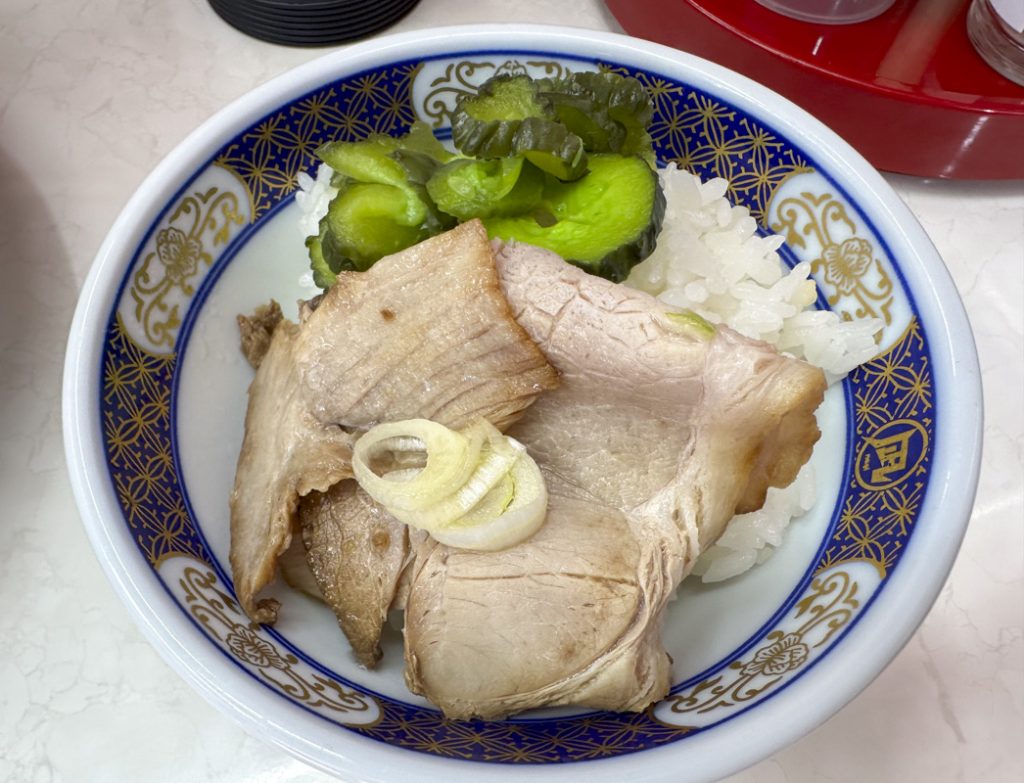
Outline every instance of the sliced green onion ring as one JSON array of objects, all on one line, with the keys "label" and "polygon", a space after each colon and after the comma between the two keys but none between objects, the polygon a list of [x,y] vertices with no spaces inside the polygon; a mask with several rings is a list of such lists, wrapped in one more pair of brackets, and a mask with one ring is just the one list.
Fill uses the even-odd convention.
[{"label": "sliced green onion ring", "polygon": [[515,463],[511,475],[514,486],[513,500],[497,517],[479,519],[472,511],[463,518],[430,533],[435,540],[452,547],[484,551],[495,551],[507,548],[527,539],[541,527],[546,517],[548,496],[543,477],[535,461],[526,454]]},{"label": "sliced green onion ring", "polygon": [[[423,510],[435,505],[463,485],[475,470],[487,431],[481,427],[470,427],[464,433],[454,431],[435,422],[423,418],[378,425],[359,438],[354,447],[352,462],[355,478],[365,491],[387,508],[404,511]],[[375,458],[385,453],[396,451],[426,451],[426,464],[414,477],[396,481],[377,474],[370,466]]]},{"label": "sliced green onion ring", "polygon": [[447,497],[427,509],[411,511],[389,508],[393,516],[405,523],[431,532],[460,518],[480,503],[511,470],[525,448],[516,442],[505,438],[495,429],[496,437],[490,438],[482,450],[477,467],[464,484]]},{"label": "sliced green onion ring", "polygon": [[[353,453],[353,471],[360,486],[398,520],[429,532],[437,541],[455,547],[489,551],[506,548],[530,537],[540,526],[546,517],[547,493],[542,474],[521,443],[500,433],[492,424],[480,419],[459,433],[426,419],[381,424],[371,429],[356,442]],[[373,463],[389,453],[393,458],[392,466],[380,474],[373,469]],[[422,468],[408,468],[410,455],[425,457]]]}]

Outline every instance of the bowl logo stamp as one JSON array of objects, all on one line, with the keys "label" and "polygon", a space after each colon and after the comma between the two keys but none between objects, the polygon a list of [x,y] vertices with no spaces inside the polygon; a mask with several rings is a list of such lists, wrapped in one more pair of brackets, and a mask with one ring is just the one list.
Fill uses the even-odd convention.
[{"label": "bowl logo stamp", "polygon": [[918,515],[925,496],[934,442],[934,381],[919,320],[913,318],[902,337],[887,351],[858,368],[850,377],[855,382],[853,395],[855,448],[853,472],[835,532],[822,558],[823,568],[850,561],[862,561],[872,564],[884,577],[897,562]]},{"label": "bowl logo stamp", "polygon": [[928,433],[920,423],[912,419],[903,419],[890,422],[882,426],[871,436],[867,437],[862,445],[856,461],[856,477],[859,484],[868,490],[884,490],[895,486],[917,471],[927,452]]}]

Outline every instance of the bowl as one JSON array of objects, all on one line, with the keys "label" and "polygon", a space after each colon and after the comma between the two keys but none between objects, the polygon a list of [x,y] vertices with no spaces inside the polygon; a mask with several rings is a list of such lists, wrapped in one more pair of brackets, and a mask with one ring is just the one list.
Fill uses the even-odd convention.
[{"label": "bowl", "polygon": [[[381,37],[323,57],[269,82],[215,114],[160,163],[127,204],[104,241],[82,291],[69,338],[64,379],[64,421],[67,458],[80,514],[105,572],[149,641],[197,691],[249,730],[322,770],[360,781],[546,781],[583,773],[592,781],[712,781],[763,758],[822,723],[880,673],[925,617],[953,563],[970,513],[978,475],[982,413],[978,364],[966,315],[947,272],[921,227],[877,172],[833,132],[798,107],[741,75],[675,50],[618,35],[555,27],[490,25],[442,28]],[[228,567],[228,498],[241,439],[246,387],[252,374],[238,351],[234,317],[273,297],[287,304],[314,292],[301,281],[307,267],[293,194],[298,173],[314,168],[313,150],[324,140],[400,131],[419,118],[446,139],[448,112],[456,99],[496,73],[546,75],[605,68],[635,76],[650,90],[656,109],[651,131],[660,162],[675,161],[704,177],[726,176],[732,199],[748,207],[764,231],[784,234],[786,261],[811,261],[822,304],[847,317],[877,316],[884,321],[879,355],[831,389],[819,414],[823,437],[814,453],[818,501],[768,562],[729,582],[711,586],[687,579],[669,610],[664,637],[675,666],[671,695],[641,714],[547,709],[504,721],[451,721],[403,687],[399,635],[390,629],[383,664],[372,672],[357,667],[327,608],[281,585],[282,619],[274,628],[251,625],[235,600]]]}]

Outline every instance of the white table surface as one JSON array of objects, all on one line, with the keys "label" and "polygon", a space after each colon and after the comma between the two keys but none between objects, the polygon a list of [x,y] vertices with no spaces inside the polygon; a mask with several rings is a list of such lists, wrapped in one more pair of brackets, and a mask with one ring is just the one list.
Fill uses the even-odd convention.
[{"label": "white table surface", "polygon": [[[188,688],[144,641],[103,576],[81,526],[64,465],[60,420],[60,381],[65,339],[79,289],[106,230],[146,173],[187,133],[226,103],[266,80],[324,51],[280,47],[249,39],[224,24],[203,0],[0,0],[0,508],[0,781],[58,782],[325,783],[329,778],[247,735]],[[973,323],[984,377],[986,416],[984,458],[976,508],[953,573],[921,629],[882,675],[835,717],[796,744],[730,779],[734,783],[785,781],[995,783],[1024,780],[1024,509],[1024,336],[1024,182],[961,183],[886,176],[929,233],[954,276]],[[467,22],[524,20],[620,30],[599,1],[423,0],[394,30]]]}]

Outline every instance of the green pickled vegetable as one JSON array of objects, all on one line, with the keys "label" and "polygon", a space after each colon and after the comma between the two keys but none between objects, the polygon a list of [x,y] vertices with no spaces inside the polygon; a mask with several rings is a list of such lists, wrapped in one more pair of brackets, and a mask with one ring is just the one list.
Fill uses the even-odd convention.
[{"label": "green pickled vegetable", "polygon": [[495,76],[483,84],[476,95],[466,96],[460,100],[452,116],[452,136],[455,146],[465,155],[480,158],[497,158],[509,156],[524,156],[544,171],[565,180],[571,180],[582,176],[586,169],[586,156],[583,140],[558,121],[549,102],[540,97],[536,81],[526,76]]},{"label": "green pickled vegetable", "polygon": [[513,147],[513,154],[521,155],[543,171],[553,175],[561,180],[569,181],[577,179],[585,173],[587,166],[587,158],[581,138],[570,132],[561,124],[537,118],[529,118],[521,122]]},{"label": "green pickled vegetable", "polygon": [[480,86],[476,94],[466,94],[460,99],[452,116],[452,140],[458,150],[469,156],[484,158],[495,158],[513,154],[513,140],[523,120],[530,118],[552,119],[553,115],[548,101],[540,99],[536,81],[526,76],[499,75],[489,79]]},{"label": "green pickled vegetable", "polygon": [[[309,236],[305,242],[310,259],[314,284],[325,290],[335,282],[337,274],[341,270],[341,266],[337,263],[333,266],[327,262],[323,252],[321,236]],[[335,261],[340,261],[342,257],[338,256]]]},{"label": "green pickled vegetable", "polygon": [[321,221],[320,244],[319,250],[328,268],[336,272],[346,268],[364,271],[382,256],[397,252],[421,241],[432,235],[424,220],[426,211],[422,203],[403,189],[394,185],[358,182],[347,187],[332,200],[327,213]]},{"label": "green pickled vegetable", "polygon": [[331,181],[339,190],[321,221],[319,235],[306,241],[315,281],[333,281],[335,274],[344,269],[365,270],[383,255],[397,252],[454,225],[453,217],[438,211],[427,193],[425,184],[437,169],[453,157],[436,139],[426,125],[418,123],[402,138],[379,134],[359,142],[332,142],[321,146],[316,154],[335,171]]},{"label": "green pickled vegetable", "polygon": [[653,162],[653,156],[648,128],[653,116],[654,107],[649,95],[641,83],[634,78],[608,72],[581,72],[556,80],[546,80],[540,89],[540,95],[551,104],[558,118],[569,130],[585,139],[588,151],[641,155]]},{"label": "green pickled vegetable", "polygon": [[396,150],[403,152],[418,154],[432,158],[441,163],[447,162],[455,157],[435,136],[429,125],[421,121],[417,121],[412,124],[406,134],[400,137],[381,136],[381,138],[394,140]]},{"label": "green pickled vegetable", "polygon": [[427,190],[438,209],[460,220],[467,220],[477,217],[519,214],[533,209],[540,201],[545,182],[543,173],[520,157],[485,160],[467,158],[457,159],[438,169],[427,183]]},{"label": "green pickled vegetable", "polygon": [[618,282],[626,278],[631,268],[653,251],[664,215],[665,201],[656,173],[640,156],[591,155],[589,172],[579,180],[568,184],[549,177],[538,210],[529,214],[483,218],[490,235],[507,240],[513,239],[547,248],[592,273]]},{"label": "green pickled vegetable", "polygon": [[589,152],[620,152],[624,144],[626,133],[625,128],[619,123],[613,120],[589,96],[562,93],[550,97],[556,117],[564,126],[583,140],[585,149]]},{"label": "green pickled vegetable", "polygon": [[316,154],[335,171],[334,184],[343,192],[352,183],[391,185],[407,193],[406,206],[410,209],[403,226],[426,221],[432,217],[439,227],[441,222],[432,213],[430,201],[425,191],[425,183],[436,169],[453,157],[438,141],[426,125],[417,122],[406,136],[396,137],[379,134],[359,142],[332,142],[321,146]]},{"label": "green pickled vegetable", "polygon": [[316,154],[333,169],[332,184],[339,190],[320,223],[319,235],[306,240],[315,282],[326,289],[341,270],[365,270],[382,256],[394,253],[467,219],[482,218],[491,236],[544,246],[595,274],[618,281],[653,250],[664,214],[664,198],[654,166],[653,148],[647,127],[654,113],[650,97],[639,81],[613,73],[578,73],[551,80],[501,74],[486,81],[476,94],[462,97],[452,115],[452,139],[460,154],[449,153],[424,123],[415,123],[405,136],[376,135],[362,141],[327,143]]},{"label": "green pickled vegetable", "polygon": [[[429,164],[435,167],[451,160],[453,156],[434,136],[428,125],[417,121],[402,137],[395,137],[384,134],[376,134],[364,140],[344,142],[338,141],[325,143],[316,150],[316,155],[338,173],[357,181],[399,185],[405,183],[410,174],[419,171],[416,167]],[[411,159],[416,160],[416,166],[410,166],[406,163]]]},{"label": "green pickled vegetable", "polygon": [[391,185],[404,188],[408,186],[407,174],[401,163],[391,156],[395,151],[393,141],[388,137],[356,142],[331,142],[320,147],[315,153],[342,178],[340,182],[350,181]]}]

